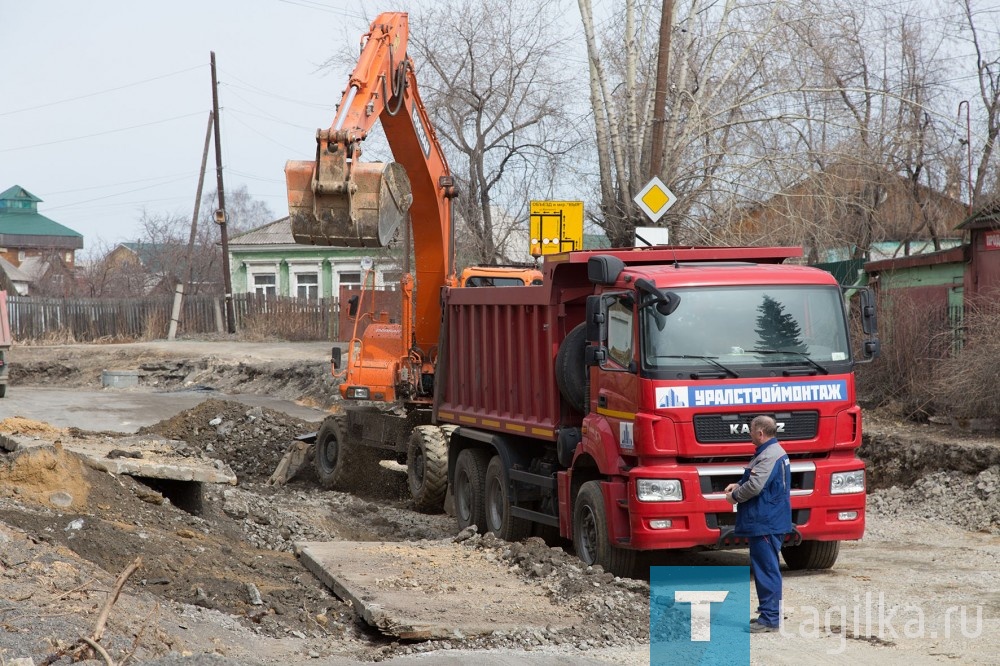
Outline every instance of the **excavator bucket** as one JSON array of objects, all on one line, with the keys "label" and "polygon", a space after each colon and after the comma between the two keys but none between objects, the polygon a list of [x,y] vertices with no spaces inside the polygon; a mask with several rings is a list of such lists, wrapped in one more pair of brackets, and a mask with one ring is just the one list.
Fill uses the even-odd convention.
[{"label": "excavator bucket", "polygon": [[405,169],[398,163],[354,163],[349,165],[324,155],[322,161],[288,161],[285,168],[292,233],[296,243],[313,245],[383,247],[390,242],[412,203],[412,192]]}]

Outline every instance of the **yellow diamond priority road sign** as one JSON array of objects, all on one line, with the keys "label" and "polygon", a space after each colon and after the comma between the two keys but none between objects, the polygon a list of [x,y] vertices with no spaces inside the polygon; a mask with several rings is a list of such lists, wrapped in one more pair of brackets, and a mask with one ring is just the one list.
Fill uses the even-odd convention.
[{"label": "yellow diamond priority road sign", "polygon": [[675,202],[675,196],[659,178],[654,176],[640,192],[634,197],[634,201],[652,222],[657,222]]}]

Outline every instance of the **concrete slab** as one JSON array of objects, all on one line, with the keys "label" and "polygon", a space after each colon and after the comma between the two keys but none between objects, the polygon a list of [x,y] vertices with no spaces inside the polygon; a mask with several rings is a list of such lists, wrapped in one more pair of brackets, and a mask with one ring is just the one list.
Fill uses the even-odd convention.
[{"label": "concrete slab", "polygon": [[351,603],[365,620],[383,633],[405,639],[440,639],[485,635],[497,630],[561,629],[583,623],[585,619],[569,609],[558,607],[547,597],[543,586],[530,584],[508,570],[502,563],[487,561],[482,553],[453,543],[420,542],[414,543],[344,542],[304,542],[295,544],[301,561],[340,598]]},{"label": "concrete slab", "polygon": [[[207,483],[237,484],[237,477],[230,467],[221,461],[204,458],[184,457],[177,451],[185,446],[182,442],[154,436],[137,436],[132,437],[81,440],[63,439],[58,442],[60,446],[81,456],[87,465],[97,470],[146,478]],[[9,436],[5,440],[15,443],[19,449],[56,444],[44,438]]]}]

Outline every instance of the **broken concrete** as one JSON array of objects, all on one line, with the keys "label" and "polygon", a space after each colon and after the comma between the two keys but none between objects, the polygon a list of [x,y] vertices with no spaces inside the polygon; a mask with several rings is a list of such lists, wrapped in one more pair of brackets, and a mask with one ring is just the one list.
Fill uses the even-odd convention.
[{"label": "broken concrete", "polygon": [[184,442],[153,436],[135,436],[119,438],[53,439],[11,435],[7,440],[16,444],[18,450],[57,445],[80,456],[89,467],[117,475],[125,474],[137,477],[178,481],[208,483],[237,484],[237,477],[230,467],[222,461],[198,457],[184,457],[187,446]]},{"label": "broken concrete", "polygon": [[405,639],[450,639],[489,635],[496,631],[559,630],[585,621],[583,617],[553,603],[542,588],[528,583],[501,563],[489,560],[481,553],[451,542],[430,542],[402,543],[344,542],[306,542],[295,544],[300,561],[342,599],[349,601],[366,621],[383,633]]}]

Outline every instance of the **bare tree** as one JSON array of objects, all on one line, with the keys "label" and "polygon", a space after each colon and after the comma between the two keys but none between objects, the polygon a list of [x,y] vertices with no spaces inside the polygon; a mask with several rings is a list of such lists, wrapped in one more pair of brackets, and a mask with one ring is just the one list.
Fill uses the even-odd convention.
[{"label": "bare tree", "polygon": [[[492,263],[503,259],[497,249],[514,225],[526,225],[529,193],[550,191],[560,160],[571,152],[579,140],[572,129],[567,98],[573,94],[572,78],[562,64],[565,45],[554,31],[560,7],[556,0],[488,0],[478,3],[445,0],[413,15],[409,49],[417,67],[421,92],[461,189],[456,214],[469,229],[475,242],[474,261]],[[497,207],[507,212],[497,218]]]},{"label": "bare tree", "polygon": [[981,144],[975,148],[980,152],[969,200],[974,204],[980,204],[985,197],[1000,195],[1000,190],[997,186],[998,173],[994,153],[997,138],[1000,133],[1000,51],[995,40],[984,39],[984,35],[997,35],[998,21],[993,14],[979,11],[971,0],[959,0],[964,21],[959,35],[970,43],[975,53],[975,68],[979,107],[977,111],[978,121],[985,129]]}]

